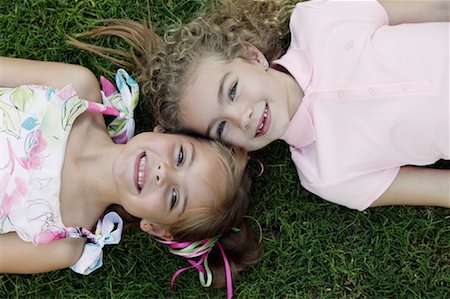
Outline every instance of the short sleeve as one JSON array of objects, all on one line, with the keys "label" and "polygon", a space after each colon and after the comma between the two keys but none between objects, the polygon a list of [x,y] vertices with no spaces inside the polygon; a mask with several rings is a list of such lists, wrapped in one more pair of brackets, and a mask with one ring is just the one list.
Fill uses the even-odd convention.
[{"label": "short sleeve", "polygon": [[307,180],[301,180],[302,187],[328,201],[354,209],[362,211],[366,209],[384,193],[392,183],[398,174],[400,168],[398,167],[370,173],[343,180],[338,182],[326,183],[308,183]]},{"label": "short sleeve", "polygon": [[375,0],[346,1],[342,0],[313,0],[297,4],[290,19],[291,41],[291,47],[298,47],[306,42],[311,43],[319,42],[323,36],[329,34],[342,26],[351,26],[357,24],[376,28],[384,25],[388,25],[389,21],[387,13],[383,7]]}]

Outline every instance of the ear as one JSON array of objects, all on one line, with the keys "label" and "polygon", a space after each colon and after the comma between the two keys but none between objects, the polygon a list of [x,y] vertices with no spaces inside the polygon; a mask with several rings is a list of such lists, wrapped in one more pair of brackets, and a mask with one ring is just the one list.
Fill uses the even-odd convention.
[{"label": "ear", "polygon": [[163,240],[169,241],[174,240],[173,236],[172,235],[169,231],[167,227],[149,222],[148,220],[142,219],[140,222],[140,226],[141,230],[142,230],[153,236]]},{"label": "ear", "polygon": [[156,125],[153,130],[153,132],[162,133],[164,133],[166,131],[165,128],[164,128],[160,125]]},{"label": "ear", "polygon": [[267,60],[263,53],[257,48],[252,44],[248,42],[243,42],[242,48],[241,51],[241,57],[246,59],[250,62],[256,63],[261,65],[266,69],[267,69],[269,65]]}]

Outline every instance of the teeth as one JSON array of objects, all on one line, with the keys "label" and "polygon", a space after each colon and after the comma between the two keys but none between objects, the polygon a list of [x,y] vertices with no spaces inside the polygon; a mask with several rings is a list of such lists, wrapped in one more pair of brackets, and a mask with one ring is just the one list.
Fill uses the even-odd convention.
[{"label": "teeth", "polygon": [[264,126],[264,123],[266,118],[268,114],[267,111],[268,107],[266,106],[265,106],[263,114],[263,119],[257,130],[257,134],[259,134]]},{"label": "teeth", "polygon": [[144,174],[145,166],[147,162],[147,159],[145,155],[143,155],[139,163],[138,178],[138,186],[141,190],[143,188],[144,180]]}]

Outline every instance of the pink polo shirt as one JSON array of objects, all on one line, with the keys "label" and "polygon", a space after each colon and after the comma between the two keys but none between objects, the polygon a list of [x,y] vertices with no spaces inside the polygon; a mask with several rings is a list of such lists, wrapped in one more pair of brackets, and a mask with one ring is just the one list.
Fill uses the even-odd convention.
[{"label": "pink polo shirt", "polygon": [[302,184],[306,189],[329,201],[355,209],[364,210],[385,192],[397,175],[400,167],[406,165],[429,165],[440,159],[450,159],[449,140],[449,23],[426,23],[389,26],[387,13],[377,1],[311,1],[298,4],[292,14],[290,27],[292,36],[291,44],[286,54],[274,63],[281,65],[294,77],[305,92],[302,104],[291,121],[282,139],[288,143]]}]

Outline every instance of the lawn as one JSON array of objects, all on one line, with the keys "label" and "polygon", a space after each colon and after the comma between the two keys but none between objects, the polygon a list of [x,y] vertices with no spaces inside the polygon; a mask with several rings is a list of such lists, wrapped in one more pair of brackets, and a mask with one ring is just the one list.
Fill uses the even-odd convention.
[{"label": "lawn", "polygon": [[[286,145],[279,142],[253,155],[264,163],[266,170],[263,176],[255,180],[251,194],[252,202],[249,214],[258,219],[263,228],[264,255],[261,261],[240,276],[234,283],[234,295],[239,298],[450,298],[450,210],[441,208],[403,207],[374,208],[361,213],[328,203],[304,190],[300,185]],[[66,43],[66,36],[92,28],[100,18],[129,18],[140,21],[151,19],[160,33],[166,24],[179,20],[186,21],[208,0],[147,0],[0,0],[0,55],[41,60],[58,61],[84,65],[100,75],[103,69],[114,71],[115,67],[100,58],[72,47]],[[105,249],[104,266],[89,276],[80,276],[69,269],[34,275],[0,275],[0,298],[178,298],[226,298],[226,291],[205,289],[200,286],[195,271],[185,273],[178,278],[175,291],[170,289],[171,274],[188,264],[184,259],[167,254],[167,249],[153,241],[144,233],[132,231],[126,234],[120,244]],[[142,107],[138,110],[138,131],[151,129],[151,118]],[[122,48],[124,44],[114,39],[103,39],[97,43]],[[450,162],[441,162],[439,166],[450,168]]]}]

